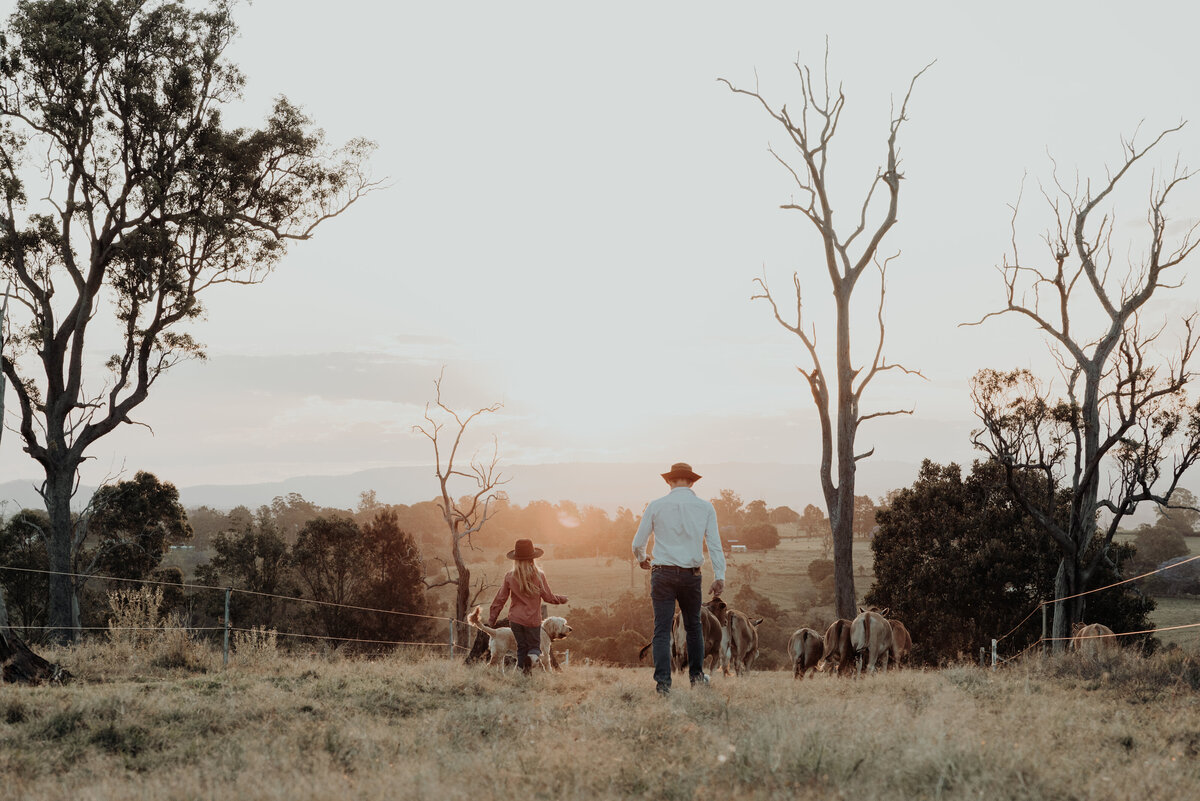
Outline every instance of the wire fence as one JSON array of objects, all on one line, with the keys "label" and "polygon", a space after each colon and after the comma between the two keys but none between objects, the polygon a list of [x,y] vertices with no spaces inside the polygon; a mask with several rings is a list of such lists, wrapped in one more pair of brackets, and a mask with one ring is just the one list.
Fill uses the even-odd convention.
[{"label": "wire fence", "polygon": [[77,578],[124,582],[145,585],[166,586],[185,589],[219,591],[230,590],[237,594],[262,597],[376,613],[396,615],[440,621],[450,621],[454,619],[443,616],[434,616],[395,610],[344,604],[294,596],[290,596],[238,588],[190,583],[179,583],[161,580],[131,578],[15,567],[0,565],[1,570],[50,575],[60,575]]},{"label": "wire fence", "polygon": [[[190,633],[225,633],[225,660],[228,661],[229,638],[232,633],[252,634],[263,631],[233,626],[229,616],[229,599],[234,594],[376,614],[391,615],[446,623],[448,630],[447,639],[442,641],[419,641],[354,637],[346,635],[319,634],[304,632],[271,630],[276,637],[368,645],[437,648],[447,648],[451,657],[458,651],[469,651],[470,647],[457,643],[457,631],[469,625],[449,617],[335,602],[232,587],[151,579],[141,579],[0,565],[0,570],[133,584],[145,586],[160,586],[197,591],[221,592],[226,594],[226,622],[220,626],[105,626],[71,627],[76,632],[150,631],[158,632],[183,631]],[[1032,650],[1044,644],[1081,639],[1076,636],[1059,638],[1042,636],[1013,656],[1005,658],[998,657],[997,646],[1017,631],[1039,611],[1054,604],[1099,592],[1146,578],[1200,559],[1200,554],[1142,574],[1078,593],[1040,602],[1015,626],[1000,637],[992,640],[992,668],[1014,662]],[[1101,635],[1096,637],[1124,637],[1200,627],[1196,623]],[[26,625],[15,627],[25,631],[57,631],[63,627]]]},{"label": "wire fence", "polygon": [[1080,641],[1091,639],[1105,639],[1143,635],[1152,635],[1160,632],[1185,629],[1200,628],[1200,622],[1194,623],[1159,627],[1135,631],[1081,636],[1077,634],[1067,637],[1048,637],[1044,634],[1012,657],[999,658],[997,652],[998,644],[1016,632],[1031,618],[1038,612],[1052,605],[1127,584],[1200,560],[1200,555],[1195,555],[1129,578],[1113,582],[1103,586],[1054,599],[1042,601],[1015,626],[1002,636],[992,640],[992,663],[993,669],[999,665],[1015,662],[1031,650],[1048,643]]},{"label": "wire fence", "polygon": [[1200,554],[1155,569],[1127,579],[1120,580],[1104,586],[1054,599],[1039,602],[1030,613],[1004,635],[996,639],[997,644],[1014,633],[1035,614],[1043,608],[1063,601],[1070,600],[1088,595],[1143,579],[1153,575],[1165,572],[1200,559]]},{"label": "wire fence", "polygon": [[[119,582],[147,586],[159,586],[198,591],[220,592],[226,595],[225,626],[104,626],[70,627],[75,632],[96,632],[137,631],[154,632],[185,631],[189,633],[225,633],[225,661],[228,661],[230,635],[234,633],[261,634],[266,630],[232,626],[229,606],[231,595],[236,594],[376,614],[390,615],[446,623],[448,627],[448,639],[439,641],[420,641],[357,637],[346,635],[318,634],[305,632],[269,630],[274,637],[343,643],[447,649],[451,657],[458,651],[469,651],[470,647],[457,643],[457,630],[463,629],[469,624],[448,617],[343,603],[230,587],[152,579],[141,579],[0,565],[0,570],[45,575],[58,575],[89,580]],[[23,631],[59,631],[62,626],[47,626],[28,625],[14,627]]]}]

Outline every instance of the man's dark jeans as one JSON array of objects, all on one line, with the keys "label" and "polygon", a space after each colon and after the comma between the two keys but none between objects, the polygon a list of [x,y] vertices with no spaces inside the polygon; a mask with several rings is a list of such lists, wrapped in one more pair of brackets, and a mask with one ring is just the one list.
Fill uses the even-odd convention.
[{"label": "man's dark jeans", "polygon": [[684,622],[690,677],[695,682],[703,673],[704,645],[700,614],[702,599],[702,576],[697,573],[665,567],[660,567],[653,570],[651,577],[651,593],[655,622],[652,643],[652,652],[654,663],[654,679],[659,687],[669,687],[671,683],[671,631],[675,607],[677,602]]}]

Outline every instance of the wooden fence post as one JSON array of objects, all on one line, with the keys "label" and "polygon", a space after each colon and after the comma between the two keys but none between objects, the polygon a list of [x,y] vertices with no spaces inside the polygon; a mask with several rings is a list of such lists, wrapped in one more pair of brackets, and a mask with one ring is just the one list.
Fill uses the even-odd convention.
[{"label": "wooden fence post", "polygon": [[998,660],[997,645],[997,639],[991,639],[991,669],[995,672]]},{"label": "wooden fence post", "polygon": [[456,621],[453,619],[449,619],[449,658],[454,659],[454,652],[456,641]]}]

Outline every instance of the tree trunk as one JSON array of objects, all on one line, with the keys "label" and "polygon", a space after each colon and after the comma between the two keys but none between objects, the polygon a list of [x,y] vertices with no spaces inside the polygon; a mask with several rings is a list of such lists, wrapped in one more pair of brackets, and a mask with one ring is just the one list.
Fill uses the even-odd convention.
[{"label": "tree trunk", "polygon": [[469,636],[470,628],[465,622],[466,618],[469,613],[468,605],[470,600],[470,571],[462,557],[459,538],[456,532],[451,534],[453,539],[453,558],[455,563],[457,574],[455,600],[455,643],[465,643]]},{"label": "tree trunk", "polygon": [[75,590],[73,578],[68,574],[72,572],[73,530],[70,505],[76,471],[63,469],[55,470],[47,469],[45,492],[46,507],[49,518],[49,528],[47,532],[48,578],[48,600],[47,609],[50,641],[65,645],[74,641],[77,633],[77,624],[75,612]]},{"label": "tree trunk", "polygon": [[1055,582],[1055,598],[1067,598],[1054,604],[1054,615],[1051,636],[1054,640],[1053,649],[1056,654],[1066,651],[1075,624],[1081,622],[1086,598],[1080,597],[1068,598],[1082,591],[1084,585],[1078,556],[1064,555],[1061,559]]},{"label": "tree trunk", "polygon": [[[853,556],[852,505],[840,497],[835,500],[837,510],[835,518],[831,519],[833,543],[835,592],[837,614],[840,618],[853,619],[857,613],[857,601],[853,570]],[[845,490],[844,486],[838,488],[841,495]]]},{"label": "tree trunk", "polygon": [[833,533],[833,574],[834,590],[838,607],[838,617],[853,620],[858,613],[858,596],[854,586],[854,564],[852,518],[841,516],[844,521]]},{"label": "tree trunk", "polygon": [[850,294],[853,285],[847,279],[836,294],[837,318],[837,366],[838,382],[836,442],[838,481],[835,498],[828,499],[834,548],[835,593],[837,613],[840,618],[853,619],[857,614],[857,602],[853,569],[853,511],[856,480],[855,439],[859,418],[853,388],[854,372],[850,355]]}]

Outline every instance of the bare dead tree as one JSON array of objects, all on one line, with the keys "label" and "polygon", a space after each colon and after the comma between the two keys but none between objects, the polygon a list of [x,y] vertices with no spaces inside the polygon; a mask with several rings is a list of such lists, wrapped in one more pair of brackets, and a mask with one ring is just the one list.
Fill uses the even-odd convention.
[{"label": "bare dead tree", "polygon": [[[915,74],[897,112],[893,106],[884,162],[871,181],[851,229],[835,228],[831,181],[828,172],[830,150],[846,100],[840,84],[835,93],[830,91],[827,50],[823,78],[817,84],[810,68],[795,62],[801,81],[801,110],[797,117],[784,105],[777,110],[759,92],[736,88],[728,79],[717,79],[735,93],[755,98],[772,118],[781,125],[792,147],[792,162],[769,147],[770,154],[788,171],[799,192],[799,200],[780,205],[782,209],[799,212],[818,234],[823,246],[824,264],[832,286],[836,316],[834,387],[818,352],[816,329],[805,324],[800,277],[794,273],[795,318],[785,318],[764,277],[755,280],[758,290],[751,298],[767,300],[779,324],[799,338],[812,365],[796,368],[806,380],[819,416],[822,446],[820,481],[832,529],[837,615],[852,618],[857,613],[852,560],[854,499],[857,462],[873,454],[874,448],[857,454],[855,441],[862,423],[876,418],[912,413],[912,409],[862,412],[861,405],[866,388],[879,373],[895,370],[910,374],[921,374],[885,359],[884,307],[886,267],[895,256],[880,259],[879,252],[884,239],[897,220],[901,175],[897,138],[915,82],[932,64]],[[852,358],[852,295],[861,277],[872,264],[878,269],[879,287],[875,342],[869,362],[856,366]]]},{"label": "bare dead tree", "polygon": [[[494,513],[493,503],[500,499],[501,493],[498,488],[508,481],[499,469],[498,444],[493,438],[493,453],[487,462],[469,459],[467,469],[460,469],[459,451],[468,425],[482,415],[497,412],[503,405],[496,403],[465,415],[454,410],[442,400],[442,376],[435,380],[435,401],[426,405],[423,424],[413,426],[413,431],[421,433],[431,441],[435,457],[435,474],[439,482],[440,496],[438,504],[448,529],[453,565],[443,563],[444,578],[434,579],[427,575],[424,581],[427,589],[455,585],[455,619],[458,623],[457,641],[462,642],[468,630],[464,622],[469,611],[489,586],[485,577],[481,577],[472,589],[471,572],[463,557],[463,542],[470,548],[472,535],[481,530]],[[473,481],[473,491],[456,499],[449,487],[455,478]]]},{"label": "bare dead tree", "polygon": [[[1055,171],[1052,188],[1041,191],[1054,220],[1043,238],[1049,252],[1041,261],[1025,262],[1017,243],[1017,217],[1021,200],[1012,206],[1012,243],[1000,269],[1007,295],[1005,305],[967,326],[1006,314],[1024,317],[1046,336],[1063,388],[1061,397],[1029,370],[981,370],[972,382],[972,398],[983,428],[973,433],[973,443],[1005,467],[1009,487],[1019,502],[1057,544],[1063,556],[1056,579],[1056,597],[1069,599],[1055,605],[1053,637],[1064,639],[1083,618],[1089,581],[1101,565],[1112,565],[1108,551],[1120,524],[1142,501],[1168,506],[1182,476],[1200,457],[1200,406],[1187,398],[1197,344],[1196,312],[1184,316],[1178,346],[1165,348],[1160,342],[1167,327],[1145,328],[1141,318],[1148,301],[1160,290],[1179,286],[1167,282],[1197,247],[1197,223],[1168,241],[1169,201],[1195,173],[1175,165],[1164,180],[1152,175],[1146,218],[1148,230],[1144,245],[1128,244],[1130,257],[1122,262],[1113,255],[1125,244],[1113,241],[1118,220],[1115,211],[1104,209],[1135,166],[1167,136],[1183,128],[1182,122],[1140,148],[1135,137],[1122,141],[1123,164],[1095,184],[1088,180],[1066,188]],[[1069,509],[1055,508],[1056,488],[1069,489]],[[1015,479],[1022,472],[1041,476],[1037,490]],[[1086,330],[1092,316],[1098,321],[1092,330]]]}]

